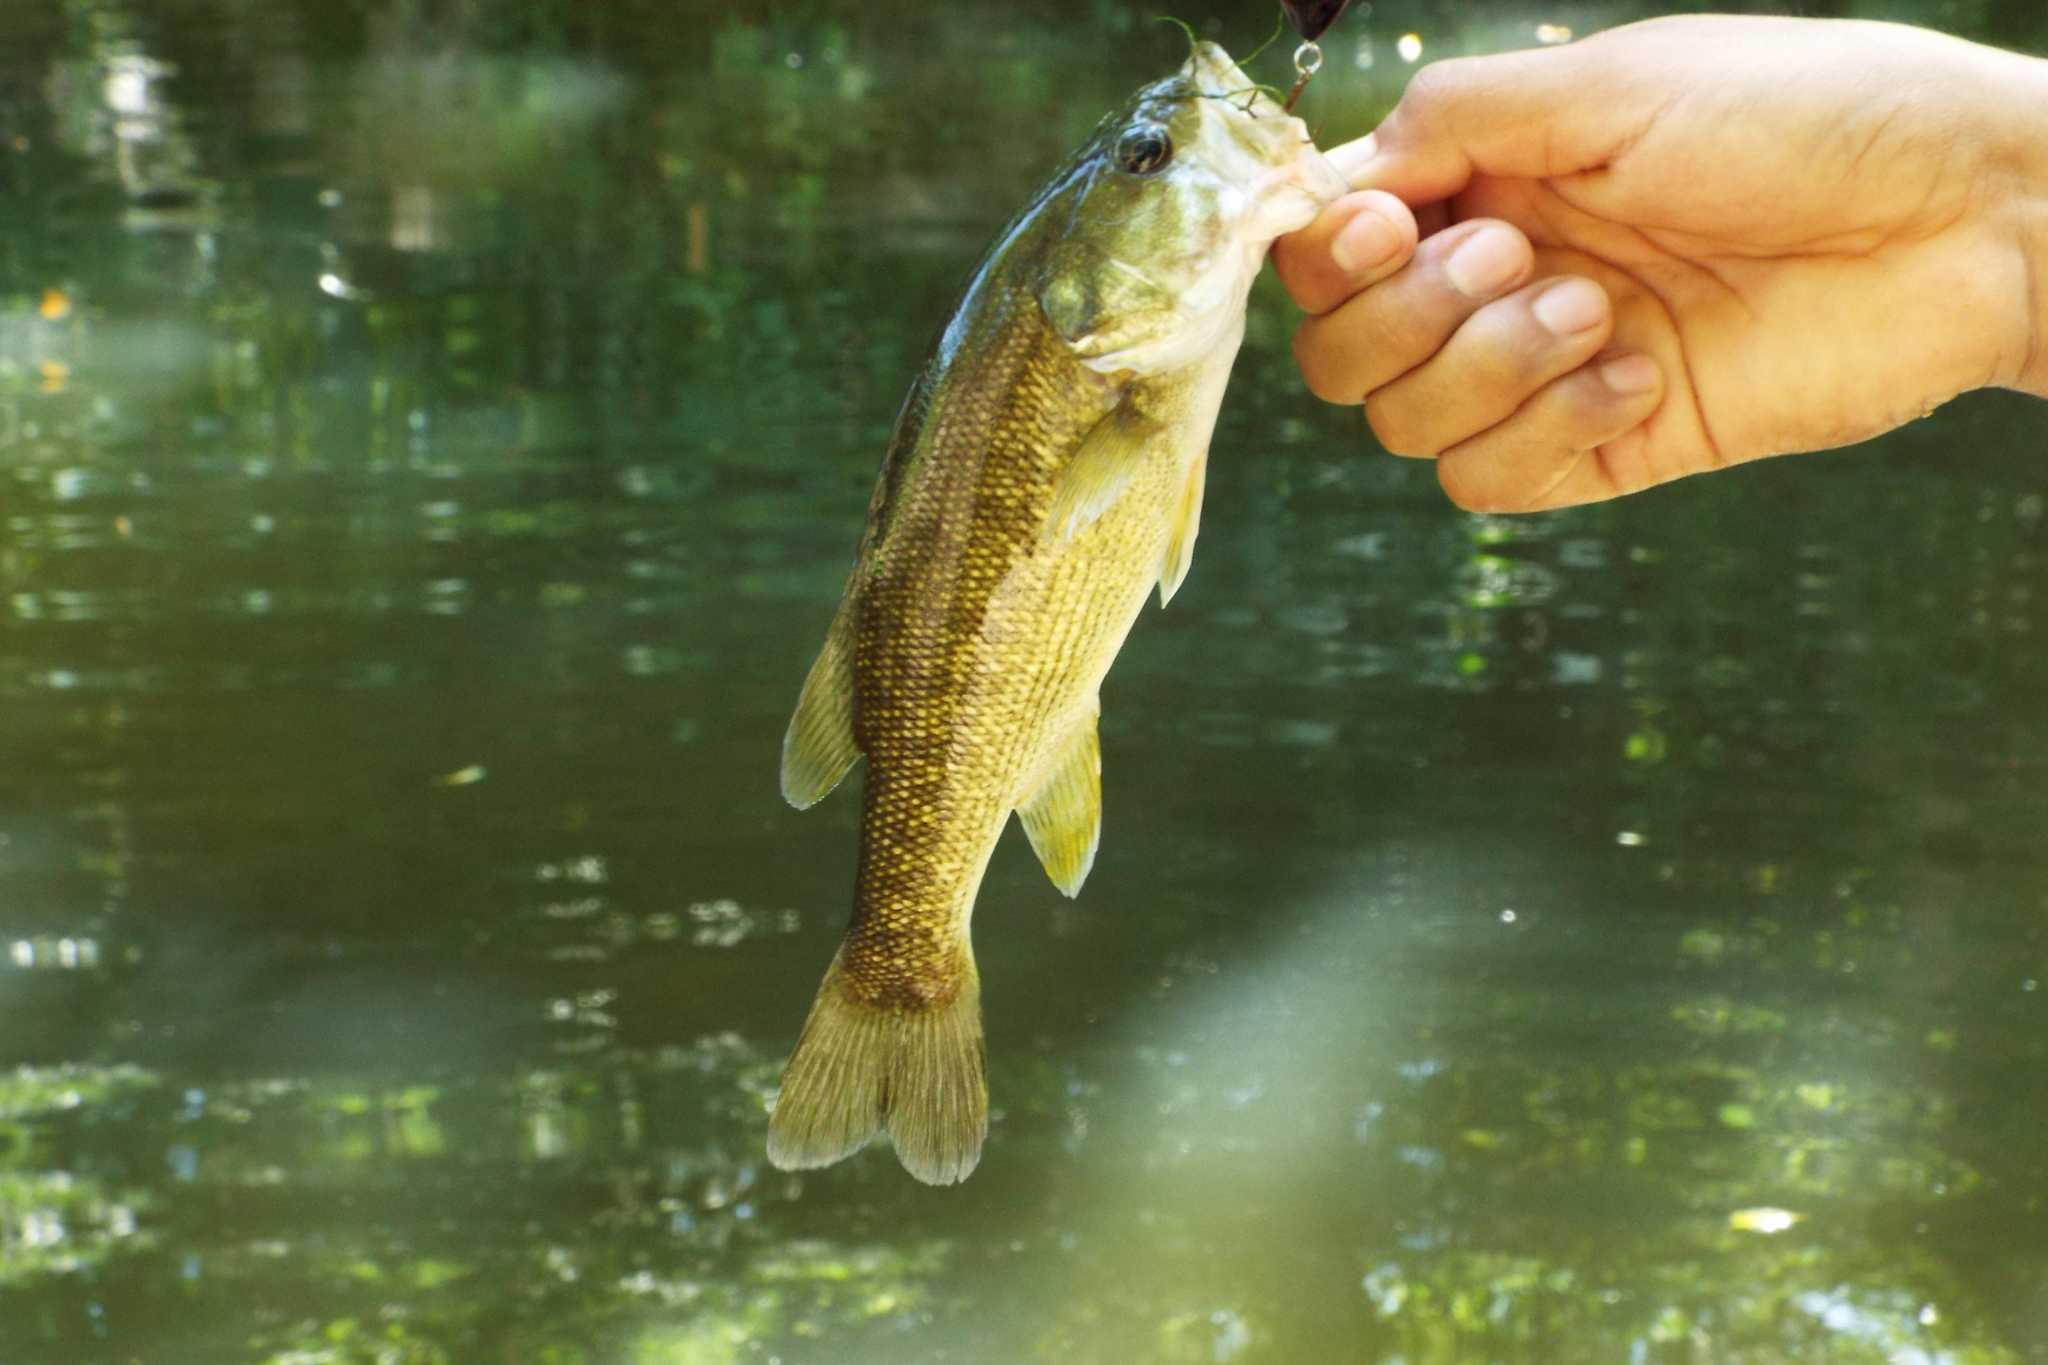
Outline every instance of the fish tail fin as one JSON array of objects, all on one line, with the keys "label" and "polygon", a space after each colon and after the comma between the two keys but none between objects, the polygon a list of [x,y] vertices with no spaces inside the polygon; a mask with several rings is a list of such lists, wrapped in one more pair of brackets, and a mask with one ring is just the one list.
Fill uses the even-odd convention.
[{"label": "fish tail fin", "polygon": [[847,989],[843,949],[826,974],[785,1074],[768,1130],[768,1156],[777,1167],[790,1170],[828,1166],[855,1152],[886,1129],[903,1166],[921,1182],[940,1185],[962,1181],[975,1168],[987,1130],[985,1061],[977,976],[971,950],[962,938],[959,983],[948,999],[910,1006],[877,1006],[856,999]]}]

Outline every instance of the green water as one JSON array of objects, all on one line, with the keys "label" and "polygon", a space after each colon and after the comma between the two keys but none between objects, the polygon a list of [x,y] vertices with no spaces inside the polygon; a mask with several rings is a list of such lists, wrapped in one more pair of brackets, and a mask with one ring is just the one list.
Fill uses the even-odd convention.
[{"label": "green water", "polygon": [[[763,1162],[764,1106],[849,903],[854,801],[792,813],[775,792],[781,726],[833,606],[896,401],[977,248],[1108,103],[1173,60],[1177,40],[1125,5],[786,6],[742,20],[708,4],[7,0],[0,25],[0,1361],[545,1365],[932,1362],[2006,1362],[2048,1359],[2048,407],[1981,395],[1859,451],[1766,464],[1601,508],[1520,520],[1468,516],[1301,388],[1287,357],[1290,310],[1266,281],[1218,434],[1197,562],[1172,610],[1145,615],[1105,688],[1106,843],[1081,900],[1062,901],[1014,834],[996,854],[977,917],[997,1117],[981,1170],[958,1190],[916,1186],[884,1151],[797,1179]],[[1364,131],[1407,74],[1393,41],[1412,28],[1429,56],[1527,43],[1538,20],[1591,30],[1631,9],[1384,2],[1343,22],[1309,110],[1331,140]],[[2032,5],[1885,7],[2048,51]],[[1242,47],[1269,22],[1245,5],[1217,31]]]}]

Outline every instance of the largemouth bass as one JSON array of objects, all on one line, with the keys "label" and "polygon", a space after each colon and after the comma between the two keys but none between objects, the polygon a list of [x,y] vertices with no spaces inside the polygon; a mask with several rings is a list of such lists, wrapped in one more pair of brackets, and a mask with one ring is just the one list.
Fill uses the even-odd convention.
[{"label": "largemouth bass", "polygon": [[1013,810],[1054,885],[1072,897],[1092,868],[1100,833],[1099,687],[1154,583],[1164,605],[1186,575],[1200,515],[1207,448],[1244,324],[1248,291],[1273,238],[1304,225],[1347,186],[1291,119],[1214,44],[1199,43],[1178,73],[1146,87],[1105,120],[996,241],[975,272],[901,409],[883,464],[855,565],[783,742],[782,791],[798,809],[820,800],[862,756],[867,763],[853,916],[784,1075],[767,1136],[771,1161],[790,1170],[834,1163],[886,1130],[904,1167],[923,1182],[954,1183],[974,1169],[988,1128],[984,1046],[969,920],[987,861]]}]

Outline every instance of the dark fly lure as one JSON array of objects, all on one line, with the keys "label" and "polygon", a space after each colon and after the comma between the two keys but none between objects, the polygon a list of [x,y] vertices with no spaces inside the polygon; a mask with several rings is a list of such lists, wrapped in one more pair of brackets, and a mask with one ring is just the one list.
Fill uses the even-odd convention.
[{"label": "dark fly lure", "polygon": [[1351,0],[1279,0],[1287,21],[1303,39],[1294,56],[1297,80],[1284,103],[1286,110],[1291,110],[1309,81],[1320,67],[1324,58],[1317,41],[1335,22],[1347,7]]},{"label": "dark fly lure", "polygon": [[1281,6],[1290,24],[1306,43],[1315,43],[1335,22],[1348,6],[1351,0],[1281,0]]}]

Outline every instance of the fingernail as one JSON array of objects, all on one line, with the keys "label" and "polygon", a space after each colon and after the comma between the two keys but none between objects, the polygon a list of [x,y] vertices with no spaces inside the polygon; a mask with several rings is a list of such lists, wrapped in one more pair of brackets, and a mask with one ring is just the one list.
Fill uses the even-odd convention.
[{"label": "fingernail", "polygon": [[1469,297],[1488,297],[1502,289],[1520,273],[1529,258],[1518,236],[1511,229],[1496,225],[1480,229],[1455,248],[1445,264],[1445,271],[1453,286]]},{"label": "fingernail", "polygon": [[1357,188],[1359,176],[1378,153],[1376,135],[1370,135],[1339,146],[1325,153],[1325,157],[1346,181]]},{"label": "fingernail", "polygon": [[1404,238],[1395,226],[1377,212],[1362,209],[1337,234],[1331,243],[1331,255],[1337,266],[1347,274],[1358,274],[1380,266],[1394,257],[1401,247]]},{"label": "fingernail", "polygon": [[1532,311],[1544,328],[1560,338],[1585,332],[1598,325],[1606,316],[1606,300],[1603,292],[1589,280],[1570,278],[1549,287],[1539,294],[1531,305]]},{"label": "fingernail", "polygon": [[1634,395],[1646,392],[1657,386],[1661,378],[1659,368],[1649,357],[1639,354],[1630,354],[1608,360],[1598,367],[1598,374],[1605,385],[1613,392],[1624,395]]}]

